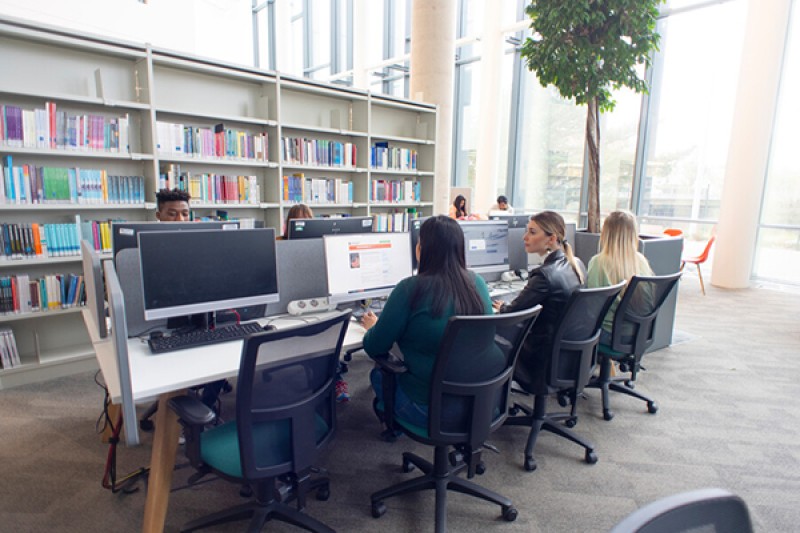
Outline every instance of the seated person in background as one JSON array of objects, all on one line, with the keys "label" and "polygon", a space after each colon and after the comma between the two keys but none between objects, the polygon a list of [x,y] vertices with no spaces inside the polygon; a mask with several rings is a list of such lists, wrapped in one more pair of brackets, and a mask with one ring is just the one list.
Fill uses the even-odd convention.
[{"label": "seated person in background", "polygon": [[493,205],[490,209],[488,213],[489,216],[508,215],[514,215],[514,208],[509,205],[507,197],[503,195],[497,196],[497,203]]},{"label": "seated person in background", "polygon": [[290,208],[287,214],[284,229],[283,239],[288,239],[289,221],[296,219],[308,219],[313,218],[313,212],[306,204],[296,204]]},{"label": "seated person in background", "polygon": [[[422,223],[416,250],[419,266],[418,275],[404,279],[393,290],[378,319],[372,312],[367,312],[361,320],[367,331],[363,339],[364,350],[371,356],[387,353],[396,342],[403,354],[408,371],[398,376],[394,410],[402,419],[419,426],[427,427],[430,381],[439,346],[449,318],[454,315],[481,315],[491,313],[491,302],[485,281],[466,269],[463,231],[456,222],[446,216],[434,216]],[[370,379],[377,398],[380,402],[383,396],[382,375],[378,369],[373,369]],[[480,354],[484,368],[494,362],[493,353]],[[498,372],[503,368],[503,356],[497,352]],[[464,371],[470,371],[467,364]]]},{"label": "seated person in background", "polygon": [[517,311],[530,308],[538,304],[542,304],[542,310],[525,341],[515,369],[515,379],[529,392],[545,389],[546,378],[545,374],[551,349],[552,338],[560,315],[573,291],[577,289],[585,282],[585,272],[583,264],[573,254],[572,248],[565,238],[565,223],[560,215],[551,211],[544,211],[531,217],[524,238],[524,242],[527,253],[535,253],[546,257],[541,267],[531,270],[527,284],[517,297],[509,305],[498,300],[493,303],[495,310],[501,313]]},{"label": "seated person in background", "polygon": [[460,219],[468,216],[465,197],[462,195],[457,195],[449,209],[449,217],[455,219]]},{"label": "seated person in background", "polygon": [[[161,189],[156,194],[157,207],[156,218],[162,222],[181,222],[190,220],[191,214],[189,203],[191,198],[190,194],[186,191],[175,189]],[[217,405],[220,393],[227,387],[230,387],[226,380],[219,380],[214,382],[208,383],[202,386],[201,401],[210,408],[217,412]]]},{"label": "seated person in background", "polygon": [[[653,273],[648,261],[638,250],[638,233],[636,219],[632,213],[625,211],[615,211],[608,215],[604,222],[600,237],[600,252],[589,261],[587,279],[587,287],[592,288],[605,287],[624,281],[629,281],[635,275],[651,276]],[[614,316],[625,289],[619,295],[614,301],[603,322],[600,340],[601,344],[610,345],[612,328]]]},{"label": "seated person in background", "polygon": [[191,198],[189,192],[176,189],[161,189],[156,194],[157,210],[155,214],[157,220],[164,222],[181,222],[190,220],[191,213],[189,203]]}]

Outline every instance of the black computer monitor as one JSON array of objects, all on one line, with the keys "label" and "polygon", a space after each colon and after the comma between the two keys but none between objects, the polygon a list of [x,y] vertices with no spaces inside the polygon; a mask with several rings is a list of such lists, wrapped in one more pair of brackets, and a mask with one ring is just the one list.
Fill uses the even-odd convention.
[{"label": "black computer monitor", "polygon": [[355,234],[373,232],[373,218],[368,216],[361,217],[314,218],[310,219],[294,219],[289,221],[288,234],[288,239],[299,239],[320,238],[326,235],[345,234]]},{"label": "black computer monitor", "polygon": [[260,229],[140,232],[138,236],[145,320],[151,320],[211,312],[239,307],[272,303],[279,300],[274,228]]},{"label": "black computer monitor", "polygon": [[467,268],[477,273],[485,273],[504,272],[509,270],[509,248],[508,237],[509,233],[508,224],[504,221],[458,221],[464,233]]},{"label": "black computer monitor", "polygon": [[333,304],[337,304],[379,297],[388,296],[396,284],[403,279],[412,275],[409,234],[405,233],[390,233],[371,233],[340,235],[326,235],[323,239],[329,302]]},{"label": "black computer monitor", "polygon": [[525,248],[524,237],[527,230],[525,225],[521,227],[509,227],[508,234],[508,244],[509,270],[520,273],[529,270],[530,260],[529,255]]},{"label": "black computer monitor", "polygon": [[488,218],[491,220],[503,220],[507,222],[509,229],[518,228],[525,228],[530,220],[531,215],[523,214],[518,215],[493,215]]},{"label": "black computer monitor", "polygon": [[428,217],[421,217],[419,218],[411,219],[409,222],[409,231],[411,242],[411,249],[412,269],[416,272],[419,267],[416,254],[416,248],[419,241],[419,234],[421,226]]},{"label": "black computer monitor", "polygon": [[151,222],[112,222],[112,259],[116,262],[117,254],[124,249],[135,248],[138,246],[138,234],[141,232],[160,231],[171,231],[223,229],[238,229],[238,222],[222,221],[190,222],[162,222],[155,221]]}]

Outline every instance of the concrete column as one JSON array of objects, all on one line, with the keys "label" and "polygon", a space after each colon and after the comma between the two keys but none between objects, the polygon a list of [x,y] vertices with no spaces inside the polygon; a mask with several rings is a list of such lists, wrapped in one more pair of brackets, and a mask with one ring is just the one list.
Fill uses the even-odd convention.
[{"label": "concrete column", "polygon": [[753,263],[762,196],[767,168],[782,62],[787,35],[791,0],[749,0],[744,42],[729,150],[721,201],[721,207],[711,281],[714,286],[726,288],[748,288]]},{"label": "concrete column", "polygon": [[434,214],[446,214],[450,203],[449,190],[451,181],[454,80],[454,70],[456,23],[456,0],[414,0],[412,7],[410,72],[410,97],[415,100],[436,104],[438,108],[436,143],[434,198]]},{"label": "concrete column", "polygon": [[499,146],[498,145],[500,113],[507,111],[496,108],[501,99],[501,84],[510,81],[501,79],[502,72],[503,42],[501,27],[501,10],[487,2],[483,17],[484,23],[481,40],[480,85],[480,94],[479,109],[480,123],[477,146],[475,192],[471,209],[475,213],[487,214],[489,208],[496,200]]}]

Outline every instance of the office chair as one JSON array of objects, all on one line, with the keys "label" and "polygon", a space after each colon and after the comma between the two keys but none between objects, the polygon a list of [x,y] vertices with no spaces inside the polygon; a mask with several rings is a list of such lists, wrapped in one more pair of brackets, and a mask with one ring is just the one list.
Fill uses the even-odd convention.
[{"label": "office chair", "polygon": [[[224,510],[186,524],[181,531],[190,531],[251,517],[248,531],[260,531],[266,521],[275,518],[311,531],[332,532],[331,528],[302,512],[308,492],[316,490],[317,499],[326,500],[329,495],[328,476],[312,477],[314,463],[320,450],[330,442],[336,431],[334,384],[340,351],[349,321],[349,312],[323,321],[249,336],[244,341],[236,391],[236,420],[204,431],[204,427],[214,420],[213,412],[191,395],[172,398],[168,405],[178,413],[186,439],[186,452],[191,464],[199,470],[189,481],[193,483],[208,472],[236,483],[249,485],[256,497],[253,501]],[[296,509],[287,503],[296,499]]]},{"label": "office chair", "polygon": [[673,237],[678,237],[683,235],[683,231],[681,229],[673,228],[668,228],[663,231],[665,235]]},{"label": "office chair", "polygon": [[746,503],[739,497],[723,489],[709,488],[682,493],[663,498],[647,505],[635,511],[616,525],[609,533],[687,533],[701,531],[711,533],[752,533],[753,529]]},{"label": "office chair", "polygon": [[705,295],[704,282],[702,275],[701,266],[708,258],[712,247],[715,241],[715,235],[712,235],[709,239],[702,253],[698,256],[684,257],[681,260],[681,269],[682,271],[686,263],[695,264],[697,268],[697,271],[701,287],[702,294]]},{"label": "office chair", "polygon": [[501,426],[507,415],[509,393],[515,361],[526,335],[542,307],[507,314],[450,317],[436,359],[431,377],[428,427],[415,426],[394,413],[395,376],[403,369],[387,358],[377,358],[376,362],[383,373],[383,405],[377,404],[389,429],[398,429],[414,440],[435,447],[433,464],[409,452],[403,453],[402,466],[404,472],[411,472],[416,465],[423,472],[421,476],[373,493],[371,497],[373,517],[379,518],[386,512],[385,499],[405,493],[434,489],[436,502],[435,532],[446,531],[446,508],[447,490],[453,490],[501,505],[503,518],[508,521],[516,520],[517,511],[509,499],[457,475],[466,470],[468,479],[486,471],[480,453],[489,434]]},{"label": "office chair", "polygon": [[[680,278],[681,272],[662,276],[633,276],[615,312],[612,329],[612,342],[610,346],[599,344],[598,355],[600,362],[600,374],[586,386],[601,389],[604,419],[608,421],[614,417],[609,404],[609,390],[635,397],[647,403],[648,413],[655,414],[658,409],[657,402],[633,389],[639,370],[645,370],[641,365],[641,360],[646,350],[653,344],[656,321],[660,308]],[[612,361],[618,362],[620,371],[631,376],[611,376]]]},{"label": "office chair", "polygon": [[[522,425],[531,427],[524,454],[524,469],[533,472],[537,466],[532,453],[539,434],[544,429],[582,446],[585,450],[585,461],[591,465],[598,461],[593,444],[567,428],[574,426],[577,420],[576,411],[577,398],[590,379],[596,360],[596,352],[603,320],[611,305],[626,283],[622,282],[611,287],[591,289],[579,289],[573,292],[562,313],[554,334],[549,364],[545,370],[546,376],[544,389],[525,381],[525,373],[517,374],[514,381],[522,390],[512,389],[512,393],[519,392],[534,396],[533,408],[514,401],[505,425]],[[572,404],[572,412],[547,413],[547,401],[551,393],[559,393],[561,398],[568,396]],[[558,422],[565,422],[566,427]]]}]

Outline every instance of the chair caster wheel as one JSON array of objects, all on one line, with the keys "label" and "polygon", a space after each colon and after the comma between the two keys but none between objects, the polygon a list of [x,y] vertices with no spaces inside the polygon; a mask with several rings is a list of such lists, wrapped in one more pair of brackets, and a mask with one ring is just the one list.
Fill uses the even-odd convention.
[{"label": "chair caster wheel", "polygon": [[372,503],[371,513],[373,518],[380,518],[386,513],[387,509],[383,501],[379,501]]},{"label": "chair caster wheel", "polygon": [[649,414],[653,414],[657,413],[658,410],[658,406],[656,402],[650,401],[651,402],[647,402],[647,407]]},{"label": "chair caster wheel", "polygon": [[635,388],[635,384],[634,382],[630,380],[626,380],[624,383],[624,384],[627,388],[632,390]]},{"label": "chair caster wheel", "polygon": [[577,422],[577,418],[575,417],[570,417],[564,421],[564,425],[568,428],[572,428],[576,426]]},{"label": "chair caster wheel", "polygon": [[609,410],[604,410],[603,412],[603,416],[604,420],[609,421],[613,419],[614,415],[614,413]]},{"label": "chair caster wheel", "polygon": [[520,410],[518,406],[515,404],[514,406],[509,408],[508,413],[508,415],[513,417],[518,415]]},{"label": "chair caster wheel", "polygon": [[558,394],[557,397],[557,401],[559,406],[562,407],[567,407],[569,404],[569,399],[567,395],[565,394]]},{"label": "chair caster wheel", "polygon": [[483,475],[486,471],[486,466],[484,461],[481,461],[476,465],[475,469],[475,473],[478,475]]},{"label": "chair caster wheel", "polygon": [[327,501],[330,496],[330,490],[329,485],[325,485],[321,487],[316,491],[316,499],[320,501]]},{"label": "chair caster wheel", "polygon": [[403,473],[408,473],[412,472],[415,468],[415,465],[409,461],[404,459],[402,463],[402,467],[401,468]]},{"label": "chair caster wheel", "polygon": [[524,463],[524,467],[526,471],[530,472],[535,471],[537,467],[537,463],[533,457],[526,457]]},{"label": "chair caster wheel", "polygon": [[244,485],[240,488],[239,493],[240,497],[245,498],[250,498],[253,496],[253,492],[252,488],[248,485]]},{"label": "chair caster wheel", "polygon": [[598,457],[596,453],[592,450],[587,450],[585,454],[585,462],[588,464],[593,464],[597,463],[598,459]]},{"label": "chair caster wheel", "polygon": [[506,521],[511,522],[515,521],[518,515],[518,512],[515,507],[511,506],[503,506],[502,511],[502,516]]},{"label": "chair caster wheel", "polygon": [[460,464],[464,462],[464,456],[461,452],[457,450],[452,450],[448,456],[450,465],[453,467],[457,467]]},{"label": "chair caster wheel", "polygon": [[148,419],[149,420],[140,420],[139,423],[139,427],[142,431],[149,432],[153,431],[154,429],[154,425],[153,421]]}]

